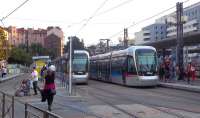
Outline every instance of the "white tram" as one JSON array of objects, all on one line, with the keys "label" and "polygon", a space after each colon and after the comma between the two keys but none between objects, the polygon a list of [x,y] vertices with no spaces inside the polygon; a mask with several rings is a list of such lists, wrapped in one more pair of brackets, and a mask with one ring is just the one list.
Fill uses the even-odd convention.
[{"label": "white tram", "polygon": [[[89,69],[89,53],[87,51],[83,50],[74,50],[74,53],[72,59],[73,57],[72,62],[72,81],[75,83],[83,83],[87,84],[88,82],[89,73],[88,75]],[[61,76],[58,78],[62,78],[63,77],[68,80],[69,78],[69,58],[68,54],[65,54],[65,55],[59,58],[58,58],[51,63],[54,63],[57,69],[57,75],[55,76]]]},{"label": "white tram", "polygon": [[123,50],[115,51],[104,54],[97,55],[90,58],[90,77],[93,79],[110,82],[124,85],[129,86],[155,86],[158,84],[157,65],[157,58],[156,49],[152,47],[148,46],[132,46],[128,48]]}]

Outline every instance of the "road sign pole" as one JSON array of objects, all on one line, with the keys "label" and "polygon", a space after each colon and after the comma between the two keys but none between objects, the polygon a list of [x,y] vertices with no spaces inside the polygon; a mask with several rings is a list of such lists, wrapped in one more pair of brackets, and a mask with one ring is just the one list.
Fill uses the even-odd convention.
[{"label": "road sign pole", "polygon": [[72,93],[72,37],[69,38],[70,42],[70,54],[69,59],[70,57],[69,62],[69,95],[73,94]]}]

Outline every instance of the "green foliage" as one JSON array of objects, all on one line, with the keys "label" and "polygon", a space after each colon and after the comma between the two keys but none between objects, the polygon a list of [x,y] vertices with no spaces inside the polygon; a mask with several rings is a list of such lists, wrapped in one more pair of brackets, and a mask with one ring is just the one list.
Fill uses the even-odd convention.
[{"label": "green foliage", "polygon": [[47,55],[51,57],[51,58],[55,58],[56,54],[55,49],[48,49],[44,48],[41,44],[37,43],[35,44],[30,44],[32,45],[28,47],[28,53],[27,50],[27,45],[23,44],[20,44],[18,47],[12,48],[8,61],[10,63],[16,63],[26,65],[24,64],[29,65],[32,63],[32,56],[42,56]]},{"label": "green foliage", "polygon": [[32,56],[29,54],[24,50],[20,48],[13,48],[10,53],[10,57],[8,59],[9,64],[10,63],[14,63],[26,65],[30,65],[32,62]]},{"label": "green foliage", "polygon": [[0,39],[0,62],[2,60],[6,60],[8,56],[9,47],[8,42],[9,41],[5,40]]},{"label": "green foliage", "polygon": [[[33,56],[42,56],[47,55],[51,57],[52,59],[56,57],[56,52],[57,54],[56,49],[50,49],[44,48],[41,44],[37,43],[33,44],[29,47],[29,53]],[[23,45],[22,47],[24,47]]]},{"label": "green foliage", "polygon": [[23,44],[21,44],[17,47],[22,49],[24,50],[27,50],[27,45]]},{"label": "green foliage", "polygon": [[35,56],[39,56],[48,55],[48,53],[49,53],[47,49],[44,48],[41,44],[37,43],[33,44],[32,44],[29,49],[30,49],[31,54]]},{"label": "green foliage", "polygon": [[6,40],[7,38],[6,31],[2,28],[0,26],[0,40]]},{"label": "green foliage", "polygon": [[[72,48],[75,50],[84,50],[85,49],[83,39],[81,42],[80,39],[78,37],[74,36],[73,38],[72,36]],[[64,52],[67,53],[69,49],[70,44],[69,40],[66,45],[64,47]]]}]

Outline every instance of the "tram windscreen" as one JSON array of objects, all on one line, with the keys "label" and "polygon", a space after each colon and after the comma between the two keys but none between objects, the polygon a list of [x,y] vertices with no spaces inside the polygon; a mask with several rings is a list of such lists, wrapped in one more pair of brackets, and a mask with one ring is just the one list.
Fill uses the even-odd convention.
[{"label": "tram windscreen", "polygon": [[154,50],[146,49],[138,49],[135,54],[136,56],[136,60],[138,72],[139,75],[148,76],[148,75],[151,76],[156,74],[157,64],[156,52]]},{"label": "tram windscreen", "polygon": [[88,56],[85,54],[74,54],[73,61],[73,71],[76,72],[87,72],[88,70]]}]

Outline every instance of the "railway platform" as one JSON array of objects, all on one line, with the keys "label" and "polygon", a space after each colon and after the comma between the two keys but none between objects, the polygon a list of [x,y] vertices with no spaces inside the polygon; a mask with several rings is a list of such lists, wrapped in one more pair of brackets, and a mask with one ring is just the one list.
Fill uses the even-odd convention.
[{"label": "railway platform", "polygon": [[162,87],[165,87],[170,88],[184,90],[194,92],[200,92],[200,79],[199,78],[193,81],[190,81],[190,83],[186,83],[188,82],[184,80],[171,81],[165,82],[161,82],[158,84]]}]

